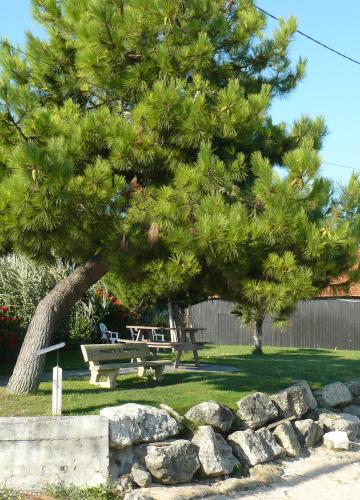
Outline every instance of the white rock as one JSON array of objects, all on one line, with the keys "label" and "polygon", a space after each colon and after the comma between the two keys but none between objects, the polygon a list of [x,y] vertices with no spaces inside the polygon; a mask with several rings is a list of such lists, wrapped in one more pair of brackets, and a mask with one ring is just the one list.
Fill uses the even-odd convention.
[{"label": "white rock", "polygon": [[346,432],[350,440],[356,439],[357,435],[359,431],[359,426],[360,422],[359,418],[354,415],[343,413],[338,414],[329,412],[319,414],[319,424],[322,425],[325,431],[337,431]]},{"label": "white rock", "polygon": [[147,487],[152,483],[152,479],[151,475],[147,469],[142,465],[140,463],[136,463],[132,465],[131,473],[133,480],[138,486],[143,487]]},{"label": "white rock", "polygon": [[343,408],[343,412],[345,413],[354,415],[360,418],[360,405],[356,405],[352,404],[354,405],[350,405]]},{"label": "white rock", "polygon": [[196,425],[209,425],[219,432],[227,432],[230,430],[234,417],[231,411],[227,408],[214,401],[207,401],[194,406],[185,414],[185,418]]},{"label": "white rock", "polygon": [[348,388],[353,396],[356,397],[360,396],[360,379],[356,379],[358,380],[352,380],[348,382],[345,383],[345,384]]},{"label": "white rock", "polygon": [[313,394],[313,393],[308,383],[304,380],[299,380],[293,385],[299,386],[304,388],[306,392],[308,400],[309,409],[312,410],[316,409],[318,405],[317,406],[317,401]]},{"label": "white rock", "polygon": [[319,406],[328,407],[334,407],[340,405],[344,405],[349,404],[352,400],[352,396],[348,387],[344,384],[340,382],[335,382],[326,385],[321,389],[314,392],[316,398]]},{"label": "white rock", "polygon": [[295,457],[299,455],[301,448],[299,441],[293,427],[290,422],[289,422],[278,425],[274,430],[273,434],[276,440],[286,451],[286,455],[291,457]]},{"label": "white rock", "polygon": [[118,478],[115,484],[116,490],[118,494],[122,496],[129,492],[131,492],[136,486],[131,475],[132,474],[125,474]]},{"label": "white rock", "polygon": [[123,405],[114,407],[108,407],[101,410],[100,414],[110,420],[110,446],[117,448],[122,448],[135,443],[160,441],[179,434],[179,428],[178,424],[174,418],[168,415],[166,411],[145,405],[132,403],[128,403]]},{"label": "white rock", "polygon": [[245,424],[248,427],[255,430],[261,427],[265,424],[275,419],[278,415],[277,409],[267,394],[259,392],[247,396],[237,402],[238,408],[237,414]]},{"label": "white rock", "polygon": [[195,473],[200,467],[200,462],[198,456],[198,449],[196,445],[189,441],[182,439],[174,441],[148,445],[146,447],[145,463],[146,467],[157,481],[166,484],[175,484],[189,482],[193,477]]},{"label": "white rock", "polygon": [[306,389],[303,385],[294,385],[278,393],[271,396],[271,399],[277,408],[279,413],[279,418],[284,419],[293,416],[299,418],[308,412],[310,408],[310,404],[307,387]]},{"label": "white rock", "polygon": [[283,448],[278,445],[269,430],[263,428],[256,431],[248,429],[244,431],[238,431],[228,436],[228,441],[231,445],[235,454],[240,460],[252,466],[269,461],[285,454]]},{"label": "white rock", "polygon": [[350,444],[347,433],[346,432],[336,431],[330,431],[332,432],[325,433],[324,436],[324,447],[325,445],[328,449],[337,450],[348,450],[350,445]]},{"label": "white rock", "polygon": [[212,477],[230,474],[239,462],[233,455],[231,447],[220,434],[215,433],[211,426],[200,426],[196,432],[192,441],[200,449],[198,454],[201,465],[202,472],[207,476]]},{"label": "white rock", "polygon": [[321,441],[324,433],[321,426],[316,422],[311,419],[307,419],[294,422],[294,427],[298,438],[301,446],[311,447],[315,445]]}]

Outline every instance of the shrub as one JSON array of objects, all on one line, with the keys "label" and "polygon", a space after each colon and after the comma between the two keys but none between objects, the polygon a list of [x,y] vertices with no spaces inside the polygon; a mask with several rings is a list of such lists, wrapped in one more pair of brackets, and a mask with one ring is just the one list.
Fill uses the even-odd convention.
[{"label": "shrub", "polygon": [[[36,264],[25,257],[17,255],[0,256],[0,304],[7,308],[7,313],[0,309],[0,331],[16,332],[17,346],[14,350],[10,347],[14,344],[13,335],[5,334],[1,340],[3,348],[8,347],[3,352],[6,360],[12,351],[11,358],[15,358],[21,342],[21,338],[25,333],[39,301],[55,286],[58,281],[72,271],[73,267],[58,260],[52,265]],[[71,346],[96,340],[96,325],[100,322],[105,322],[110,329],[116,329],[124,335],[126,330],[126,323],[135,321],[129,310],[122,304],[120,300],[107,289],[103,283],[99,282],[90,288],[84,296],[59,324],[55,333],[54,341],[65,340]],[[10,321],[16,315],[16,325]]]},{"label": "shrub", "polygon": [[13,308],[6,305],[0,305],[0,360],[4,361],[8,359],[16,359],[19,349],[21,343],[17,334],[18,330],[18,320]]}]

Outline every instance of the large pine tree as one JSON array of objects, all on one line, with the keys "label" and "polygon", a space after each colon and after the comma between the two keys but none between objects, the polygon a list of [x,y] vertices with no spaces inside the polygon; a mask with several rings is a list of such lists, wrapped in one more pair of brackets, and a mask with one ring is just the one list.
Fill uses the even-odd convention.
[{"label": "large pine tree", "polygon": [[[250,297],[253,280],[261,280],[264,273],[276,281],[275,268],[283,258],[287,266],[302,266],[306,258],[317,264],[316,231],[333,238],[333,228],[318,223],[332,204],[327,183],[318,178],[318,160],[314,159],[325,131],[321,120],[300,119],[289,131],[283,124],[273,124],[268,111],[273,98],[290,93],[304,73],[304,60],[293,68],[286,53],[297,24],[294,19],[282,21],[271,36],[265,33],[266,20],[251,1],[188,0],[33,0],[33,13],[48,35],[41,40],[28,33],[24,56],[3,41],[0,57],[0,243],[4,251],[11,249],[48,262],[59,257],[78,265],[74,272],[62,281],[40,302],[27,332],[8,390],[14,393],[28,393],[38,387],[43,361],[33,353],[48,344],[58,321],[91,285],[109,271],[129,286],[141,287],[143,293],[159,295],[196,287],[241,299]],[[347,242],[346,226],[338,221],[344,233],[336,242],[335,263],[319,278],[319,282],[346,267],[355,247]],[[309,250],[302,254],[299,248],[300,233],[292,239],[283,218],[293,211],[309,242]],[[285,165],[290,169],[286,181],[273,181],[273,165]],[[315,285],[301,268],[302,286],[310,293]],[[298,168],[297,155],[303,160]]]}]

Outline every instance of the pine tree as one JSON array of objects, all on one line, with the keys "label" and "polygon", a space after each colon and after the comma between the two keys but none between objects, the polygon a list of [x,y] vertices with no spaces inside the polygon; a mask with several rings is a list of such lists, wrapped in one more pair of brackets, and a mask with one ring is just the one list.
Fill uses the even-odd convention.
[{"label": "pine tree", "polygon": [[[356,225],[358,220],[357,209],[359,205],[359,181],[354,175],[347,189],[339,197],[334,194],[331,183],[319,175],[320,159],[311,142],[305,141],[299,147],[284,155],[282,165],[286,173],[281,177],[275,173],[268,160],[256,152],[252,158],[252,167],[256,177],[251,193],[255,208],[250,217],[249,244],[253,254],[246,277],[232,283],[230,295],[238,302],[234,312],[245,324],[254,326],[254,353],[262,353],[263,333],[263,322],[266,315],[272,315],[274,322],[274,326],[281,327],[287,324],[299,301],[314,298],[335,277],[342,274],[348,274],[348,283],[359,280],[359,273],[349,269],[357,262],[359,235]],[[353,213],[349,214],[349,197]]]},{"label": "pine tree", "polygon": [[[268,112],[273,98],[290,93],[304,74],[305,61],[301,60],[293,68],[288,56],[288,47],[296,28],[295,18],[283,21],[270,37],[265,32],[266,20],[251,1],[188,0],[33,0],[33,14],[48,35],[43,41],[28,33],[24,55],[3,41],[0,58],[0,244],[4,252],[11,250],[48,262],[60,257],[78,266],[73,273],[62,281],[40,302],[31,322],[7,390],[20,395],[38,388],[43,362],[34,352],[48,345],[57,322],[93,283],[108,273],[130,288],[141,289],[143,296],[181,293],[185,290],[215,290],[240,300],[252,298],[251,284],[266,277],[285,286],[285,279],[278,277],[279,260],[283,259],[296,280],[299,267],[302,277],[297,284],[311,293],[320,281],[348,265],[351,251],[347,238],[346,222],[333,224],[342,228],[344,239],[320,252],[315,233],[323,230],[322,240],[336,237],[331,223],[320,227],[318,222],[330,206],[330,187],[318,177],[313,150],[319,150],[325,130],[322,120],[301,119],[289,130],[282,124],[274,124]],[[301,236],[289,236],[283,220],[288,213],[287,205],[310,235],[308,252],[316,268],[319,254],[329,265],[310,285],[302,253],[294,250]],[[301,172],[293,159],[287,181],[275,180],[272,165],[288,165],[287,156],[310,154],[311,172],[304,157]],[[351,215],[355,219],[356,179],[352,196],[348,195]],[[309,192],[302,219],[296,204]],[[331,264],[334,254],[342,265]]]}]

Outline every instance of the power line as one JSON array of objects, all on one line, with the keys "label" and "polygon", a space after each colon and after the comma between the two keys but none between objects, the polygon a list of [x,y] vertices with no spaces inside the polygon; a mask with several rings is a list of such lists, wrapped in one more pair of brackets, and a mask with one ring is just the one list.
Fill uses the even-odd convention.
[{"label": "power line", "polygon": [[[296,30],[296,34],[297,33],[317,44],[330,51],[354,63],[358,65],[360,65],[360,61],[357,60],[352,58],[341,52],[327,45],[322,42],[303,32],[299,30]],[[260,7],[255,5],[256,9],[258,10],[274,20],[279,21],[280,19],[267,11]]]},{"label": "power line", "polygon": [[[48,66],[54,69],[62,69],[58,67],[25,51],[14,46],[7,42],[0,40],[0,44],[26,56],[31,58]],[[360,62],[353,59],[341,53],[336,50],[331,48],[299,30],[295,31],[300,34],[331,51],[355,63],[360,65]],[[64,70],[64,73],[88,84],[92,86],[105,92],[110,90],[105,88],[95,84],[86,78]],[[360,168],[353,167],[325,161],[321,164],[327,165],[359,171],[360,173]],[[257,9],[275,20],[279,21],[279,18],[271,14],[260,7],[256,6]]]},{"label": "power line", "polygon": [[344,168],[359,171],[360,173],[360,168],[352,167],[347,165],[343,165],[331,162],[330,162],[325,161],[321,163],[324,164],[341,168]]}]

